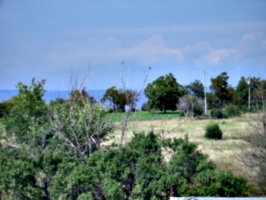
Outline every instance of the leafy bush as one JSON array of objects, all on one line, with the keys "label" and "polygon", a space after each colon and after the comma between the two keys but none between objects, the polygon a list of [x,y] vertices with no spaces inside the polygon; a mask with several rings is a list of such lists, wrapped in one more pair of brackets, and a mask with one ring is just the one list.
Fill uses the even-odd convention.
[{"label": "leafy bush", "polygon": [[240,111],[236,105],[230,104],[226,106],[225,111],[228,117],[232,117],[239,116],[240,115]]},{"label": "leafy bush", "polygon": [[0,102],[0,118],[4,117],[4,115],[8,114],[8,113],[14,105],[14,101],[15,100],[11,99],[10,100],[2,102],[1,104]]},{"label": "leafy bush", "polygon": [[[246,196],[247,187],[245,179],[234,177],[232,174],[218,170],[212,162],[208,161],[207,156],[197,150],[197,145],[189,142],[187,137],[184,139],[169,139],[161,140],[152,132],[147,134],[141,133],[135,134],[131,141],[119,149],[110,149],[106,151],[98,151],[86,159],[86,163],[81,163],[75,167],[75,169],[66,175],[64,184],[57,189],[62,193],[69,194],[68,199],[160,199],[166,199],[170,196],[228,196],[232,197],[237,196]],[[173,153],[168,163],[165,163],[162,152],[162,147],[171,149]],[[60,199],[57,195],[55,199]]]},{"label": "leafy bush", "polygon": [[149,109],[148,102],[144,102],[141,107],[141,110],[144,111],[148,111]]},{"label": "leafy bush", "polygon": [[211,171],[207,171],[207,170],[201,173],[197,176],[197,183],[200,185],[195,189],[197,192],[197,196],[211,196],[232,197],[245,196],[245,191],[249,190],[248,189],[246,185],[246,180],[242,178],[237,178],[233,176],[231,172],[227,171],[223,171],[216,169],[218,170]]},{"label": "leafy bush", "polygon": [[222,132],[218,124],[210,124],[206,126],[205,131],[205,138],[210,139],[222,139]]},{"label": "leafy bush", "polygon": [[212,109],[211,113],[211,117],[219,119],[222,119],[223,118],[223,114],[221,110],[219,109]]}]

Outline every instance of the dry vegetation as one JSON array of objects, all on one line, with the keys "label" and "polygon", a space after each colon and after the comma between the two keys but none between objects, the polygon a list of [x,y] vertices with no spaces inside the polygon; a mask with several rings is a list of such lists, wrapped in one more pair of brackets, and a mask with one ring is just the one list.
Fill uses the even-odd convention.
[{"label": "dry vegetation", "polygon": [[[143,132],[148,132],[152,130],[157,133],[166,138],[180,138],[180,137],[184,138],[187,133],[190,141],[198,144],[198,149],[209,156],[209,159],[213,161],[216,165],[222,169],[227,170],[231,170],[235,176],[243,176],[251,180],[254,178],[255,172],[248,169],[238,160],[238,156],[241,152],[239,146],[247,146],[248,144],[242,139],[247,136],[249,127],[247,122],[248,118],[247,116],[243,116],[237,118],[217,120],[198,120],[188,119],[184,121],[183,119],[176,119],[157,121],[141,121],[129,122],[127,128],[125,136],[125,142],[129,141],[135,131],[136,133]],[[205,126],[210,123],[217,123],[220,127],[223,133],[223,140],[208,140],[204,138]],[[118,127],[115,131],[105,144],[109,143],[119,143],[121,129],[120,131]],[[166,153],[166,159],[170,156]]]}]

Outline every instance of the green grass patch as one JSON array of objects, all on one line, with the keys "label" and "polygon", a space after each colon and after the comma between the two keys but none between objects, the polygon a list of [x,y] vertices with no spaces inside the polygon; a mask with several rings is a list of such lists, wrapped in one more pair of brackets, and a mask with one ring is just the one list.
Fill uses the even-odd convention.
[{"label": "green grass patch", "polygon": [[[142,112],[134,112],[130,113],[129,120],[130,121],[144,121],[159,120],[163,120],[179,118],[182,116],[182,113],[178,111],[167,111],[166,113],[158,111],[154,112],[144,111],[140,111]],[[126,113],[108,113],[107,116],[108,119],[113,122],[120,122],[124,120],[126,116]]]}]

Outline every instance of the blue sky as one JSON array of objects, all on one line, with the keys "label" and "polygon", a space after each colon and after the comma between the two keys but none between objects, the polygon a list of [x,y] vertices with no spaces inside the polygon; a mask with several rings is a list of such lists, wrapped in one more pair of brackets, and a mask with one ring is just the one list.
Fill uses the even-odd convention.
[{"label": "blue sky", "polygon": [[[145,71],[151,66],[151,70],[148,79],[149,83],[162,75],[172,72],[179,83],[185,85],[191,83],[196,79],[203,80],[203,70],[206,71],[207,86],[211,85],[209,80],[226,70],[230,78],[229,82],[232,86],[236,86],[241,76],[247,77],[250,75],[266,79],[266,1],[262,0],[193,0],[189,1],[171,0],[166,1],[158,0],[115,0],[111,1],[103,0],[94,1],[90,0],[26,0],[0,0],[0,89],[15,89],[15,85],[20,81],[28,84],[34,76],[37,80],[46,79],[46,90],[61,90],[70,89],[70,77],[77,77],[80,81],[89,71],[90,75],[84,86],[89,90],[106,89],[112,86],[121,87],[121,72],[127,87],[137,89],[142,86]],[[124,60],[124,65],[120,64]]]}]

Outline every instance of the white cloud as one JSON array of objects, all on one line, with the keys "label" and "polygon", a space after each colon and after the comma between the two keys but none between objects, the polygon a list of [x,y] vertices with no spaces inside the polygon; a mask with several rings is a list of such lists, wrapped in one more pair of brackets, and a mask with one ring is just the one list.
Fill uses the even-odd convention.
[{"label": "white cloud", "polygon": [[160,59],[165,59],[169,58],[178,59],[182,59],[183,57],[182,51],[177,48],[171,48],[167,47],[161,35],[153,35],[148,39],[132,47],[125,49],[120,50],[122,51],[117,52],[117,54],[125,58],[132,58],[143,61],[147,62],[153,62]]},{"label": "white cloud", "polygon": [[261,32],[256,32],[258,33],[253,33],[245,34],[242,39],[242,42],[246,42],[251,41],[257,39],[259,39],[263,37],[263,33]]},{"label": "white cloud", "polygon": [[234,56],[238,53],[238,51],[234,49],[217,49],[219,50],[212,49],[209,53],[200,59],[199,60],[200,63],[204,64],[204,63],[208,64],[215,65],[219,64],[223,59]]},{"label": "white cloud", "polygon": [[80,62],[82,60],[86,60],[93,63],[100,63],[102,64],[108,62],[119,62],[123,60],[134,60],[135,62],[139,62],[143,64],[151,64],[158,60],[165,59],[182,59],[183,57],[182,51],[177,48],[171,48],[166,45],[162,36],[158,35],[152,35],[150,38],[134,45],[129,47],[123,47],[118,39],[114,38],[108,38],[102,41],[94,38],[87,39],[82,45],[78,45],[74,46],[70,45],[68,47],[64,46],[64,50],[60,49],[50,53],[49,60],[65,64],[70,63]]},{"label": "white cloud", "polygon": [[108,37],[107,39],[101,40],[93,38],[90,38],[86,39],[74,44],[70,43],[68,45],[64,45],[58,44],[54,49],[54,51],[49,54],[48,59],[52,62],[56,62],[60,64],[64,64],[64,65],[72,63],[89,62],[95,63],[96,62],[100,62],[105,63],[106,61],[110,61],[110,60],[116,52],[121,50],[121,43],[116,39],[112,37]]},{"label": "white cloud", "polygon": [[182,51],[184,54],[188,54],[198,52],[203,52],[210,51],[212,48],[210,44],[208,42],[204,41],[201,41],[197,42],[197,43],[185,46]]}]

